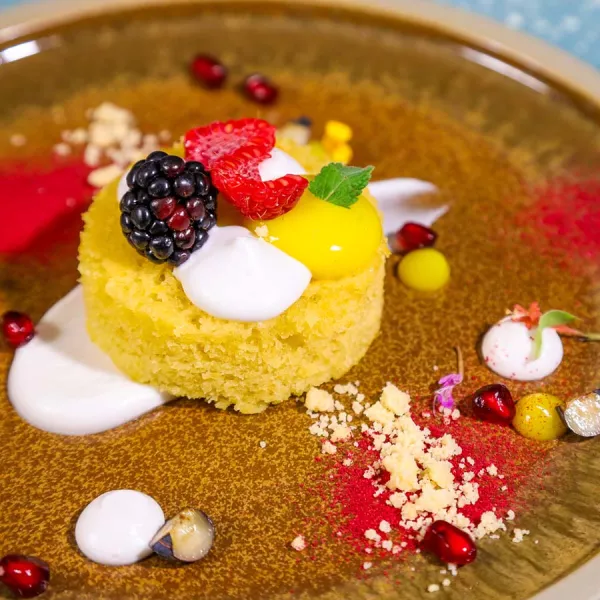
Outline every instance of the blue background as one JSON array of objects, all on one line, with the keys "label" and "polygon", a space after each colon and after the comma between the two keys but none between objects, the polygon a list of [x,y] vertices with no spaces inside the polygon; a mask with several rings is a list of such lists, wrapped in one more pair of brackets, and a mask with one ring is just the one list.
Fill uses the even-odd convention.
[{"label": "blue background", "polygon": [[[513,29],[526,31],[561,47],[600,68],[600,0],[414,0],[418,1],[431,1],[460,7],[495,19]],[[0,0],[0,7],[11,6],[28,0]]]}]

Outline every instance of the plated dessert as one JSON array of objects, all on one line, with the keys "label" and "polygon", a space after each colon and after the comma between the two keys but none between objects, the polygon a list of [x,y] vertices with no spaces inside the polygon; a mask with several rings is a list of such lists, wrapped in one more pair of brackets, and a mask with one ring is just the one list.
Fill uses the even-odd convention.
[{"label": "plated dessert", "polygon": [[[7,161],[0,173],[3,189],[16,189],[12,235],[1,236],[7,266],[3,324],[7,373],[5,422],[11,499],[30,481],[36,481],[26,506],[17,507],[0,491],[6,515],[19,513],[32,525],[26,540],[11,517],[2,521],[0,579],[15,595],[66,598],[78,589],[88,597],[160,597],[165,588],[190,597],[352,597],[377,592],[381,598],[478,595],[526,597],[537,585],[526,567],[542,557],[556,569],[557,536],[581,534],[548,500],[546,489],[568,487],[581,515],[587,487],[578,488],[575,465],[600,433],[600,398],[594,376],[598,355],[597,317],[587,284],[595,268],[593,241],[572,229],[595,218],[594,181],[575,173],[557,178],[537,166],[522,167],[511,154],[428,107],[408,108],[404,96],[379,98],[373,89],[348,84],[340,110],[332,111],[339,84],[324,77],[301,85],[278,70],[242,76],[212,56],[198,54],[188,66],[190,73],[115,87],[110,99],[102,89],[78,93],[64,105],[68,119],[44,128],[52,164],[32,155],[30,122],[45,123],[43,114],[12,122],[7,147],[28,157],[26,169]],[[497,590],[489,570],[512,573]],[[571,243],[552,244],[555,224]],[[55,275],[51,289],[44,289],[44,270]],[[23,447],[30,449],[16,470],[14,458]],[[30,519],[44,505],[44,518]]]}]

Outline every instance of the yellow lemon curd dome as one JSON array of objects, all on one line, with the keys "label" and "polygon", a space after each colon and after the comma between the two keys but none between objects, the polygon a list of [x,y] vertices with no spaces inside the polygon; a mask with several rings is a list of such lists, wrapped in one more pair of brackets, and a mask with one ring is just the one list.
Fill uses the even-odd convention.
[{"label": "yellow lemon curd dome", "polygon": [[[263,322],[249,323],[218,319],[204,312],[190,302],[169,266],[154,264],[137,254],[129,245],[120,229],[116,180],[97,195],[86,215],[79,253],[80,269],[90,337],[113,361],[118,368],[135,381],[151,385],[172,395],[206,399],[222,410],[230,406],[243,413],[256,413],[334,378],[339,378],[362,358],[379,331],[383,302],[384,263],[387,252],[383,236],[369,263],[359,272],[337,279],[313,279],[300,299],[278,317]],[[296,146],[287,142],[283,148],[312,173],[329,161],[316,149],[313,153],[310,146]]]}]

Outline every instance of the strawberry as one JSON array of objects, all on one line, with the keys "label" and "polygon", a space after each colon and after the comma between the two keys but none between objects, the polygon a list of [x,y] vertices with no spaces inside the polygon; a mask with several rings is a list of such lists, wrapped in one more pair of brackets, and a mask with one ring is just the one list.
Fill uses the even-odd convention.
[{"label": "strawberry", "polygon": [[214,163],[211,173],[214,184],[219,190],[245,217],[255,220],[269,220],[284,214],[293,208],[308,185],[308,180],[298,175],[289,175],[270,181],[263,182],[260,177],[258,166],[264,159],[269,157],[269,153],[265,153],[263,147],[248,146]]},{"label": "strawberry", "polygon": [[251,147],[262,150],[264,159],[268,156],[269,151],[275,146],[275,128],[267,122],[261,119],[248,118],[223,122],[218,121],[206,126],[190,130],[186,134],[184,144],[187,161],[200,161],[208,170],[212,169],[214,164],[222,158],[230,156],[240,148]]}]

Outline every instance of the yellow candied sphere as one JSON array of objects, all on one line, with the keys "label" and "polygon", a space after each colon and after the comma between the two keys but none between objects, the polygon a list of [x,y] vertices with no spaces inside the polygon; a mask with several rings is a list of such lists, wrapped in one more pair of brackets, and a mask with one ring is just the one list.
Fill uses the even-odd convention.
[{"label": "yellow candied sphere", "polygon": [[310,191],[306,190],[296,206],[286,214],[268,221],[246,221],[244,225],[305,265],[311,272],[314,279],[338,279],[361,272],[371,264],[382,241],[382,226],[378,212],[371,202],[364,196],[348,208],[338,206],[316,197]]},{"label": "yellow candied sphere", "polygon": [[401,281],[408,287],[420,291],[435,291],[441,288],[448,282],[450,275],[450,268],[446,258],[441,252],[432,248],[425,248],[412,251],[403,258],[398,266],[398,275]]},{"label": "yellow candied sphere", "polygon": [[344,143],[349,142],[352,138],[353,133],[351,127],[344,123],[336,120],[330,120],[326,122],[324,132],[324,139],[329,139],[339,143]]},{"label": "yellow candied sphere", "polygon": [[567,428],[555,408],[565,406],[564,402],[557,397],[546,393],[534,393],[524,397],[516,404],[516,412],[513,422],[514,428],[525,437],[540,441],[547,441],[556,439],[562,436],[567,432]]}]

